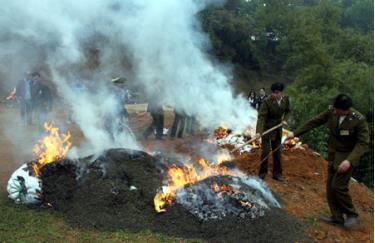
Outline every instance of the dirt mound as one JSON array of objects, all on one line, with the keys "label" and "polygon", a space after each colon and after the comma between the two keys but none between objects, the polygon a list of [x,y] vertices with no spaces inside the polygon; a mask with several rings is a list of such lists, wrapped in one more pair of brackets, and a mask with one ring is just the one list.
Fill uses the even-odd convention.
[{"label": "dirt mound", "polygon": [[[350,192],[359,215],[360,225],[354,229],[347,230],[322,223],[318,219],[320,214],[329,214],[325,191],[327,174],[327,161],[323,159],[320,155],[305,146],[304,149],[294,149],[283,151],[282,156],[284,182],[280,183],[271,179],[271,172],[266,179],[267,184],[282,198],[283,204],[283,208],[289,213],[300,219],[305,224],[305,230],[310,237],[316,240],[325,240],[331,242],[339,241],[350,242],[366,242],[373,241],[374,233],[373,214],[374,216],[374,204],[373,193],[364,185],[351,180]],[[252,153],[248,153],[236,156],[235,163],[242,170],[248,174],[257,175],[259,168],[261,150],[257,150]],[[270,157],[269,170],[272,171],[272,159]]]},{"label": "dirt mound", "polygon": [[287,214],[281,209],[274,208],[265,211],[265,215],[254,219],[250,217],[241,218],[237,216],[229,215],[220,220],[211,220],[203,221],[188,211],[184,206],[176,203],[168,208],[165,213],[155,213],[153,201],[157,189],[162,185],[162,175],[161,171],[165,169],[162,163],[155,158],[143,152],[120,149],[114,149],[109,151],[90,164],[90,158],[81,159],[80,163],[70,160],[58,161],[43,167],[41,171],[43,184],[44,200],[52,205],[52,207],[64,213],[71,224],[75,226],[100,228],[105,229],[128,229],[134,231],[139,231],[147,229],[154,231],[184,238],[203,239],[213,242],[241,242],[245,241],[256,242],[274,242],[278,241],[287,242],[306,240],[301,226],[294,217]]}]

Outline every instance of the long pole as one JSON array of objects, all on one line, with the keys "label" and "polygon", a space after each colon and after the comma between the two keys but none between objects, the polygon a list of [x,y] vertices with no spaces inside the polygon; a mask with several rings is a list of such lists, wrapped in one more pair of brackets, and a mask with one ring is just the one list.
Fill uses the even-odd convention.
[{"label": "long pole", "polygon": [[[258,139],[257,137],[251,139],[250,140],[238,147],[233,149],[229,152],[232,153],[238,150],[248,144],[249,144]],[[282,126],[283,126],[283,123],[281,123],[267,130],[261,134],[261,138],[262,137],[267,134],[273,131]]]}]

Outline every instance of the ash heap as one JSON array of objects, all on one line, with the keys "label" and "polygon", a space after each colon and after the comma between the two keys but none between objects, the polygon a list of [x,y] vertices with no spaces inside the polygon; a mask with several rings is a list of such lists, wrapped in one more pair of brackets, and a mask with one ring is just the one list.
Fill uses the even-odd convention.
[{"label": "ash heap", "polygon": [[[165,212],[176,203],[181,205],[191,213],[201,220],[221,219],[229,215],[241,217],[257,218],[263,216],[265,211],[271,207],[281,207],[265,184],[256,178],[247,176],[233,166],[230,162],[230,156],[224,153],[218,156],[216,162],[211,162],[202,158],[190,158],[186,163],[158,154],[154,157],[143,152],[117,149],[107,151],[101,156],[95,159],[91,156],[82,159],[70,160],[65,157],[71,146],[70,134],[60,134],[58,129],[46,123],[45,128],[50,134],[43,139],[40,145],[35,145],[34,152],[40,159],[26,163],[13,173],[8,183],[9,197],[19,203],[57,205],[48,199],[54,192],[54,187],[67,198],[68,192],[73,193],[77,190],[86,182],[86,178],[94,172],[100,181],[108,177],[120,184],[110,189],[113,195],[121,194],[119,189],[127,186],[126,191],[140,191],[142,196],[149,195],[148,201],[153,201],[155,211],[159,213]],[[141,160],[148,160],[146,169],[141,167],[137,170],[126,164],[137,163],[145,163]],[[150,178],[142,178],[147,170],[152,172],[153,184],[146,183]],[[65,176],[69,177],[60,184],[55,184]],[[62,188],[68,182],[73,180],[66,189]],[[60,198],[57,194],[52,198]],[[135,183],[140,180],[143,183]]]}]

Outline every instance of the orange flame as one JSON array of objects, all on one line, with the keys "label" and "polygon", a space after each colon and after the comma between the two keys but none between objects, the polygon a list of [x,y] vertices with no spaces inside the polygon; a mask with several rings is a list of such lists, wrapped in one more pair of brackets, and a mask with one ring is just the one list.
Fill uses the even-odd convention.
[{"label": "orange flame", "polygon": [[196,164],[190,163],[180,167],[174,164],[168,170],[168,176],[169,182],[167,186],[163,186],[161,191],[156,194],[154,198],[154,204],[156,212],[165,212],[165,206],[172,203],[175,197],[176,193],[178,189],[205,179],[210,176],[221,175],[234,175],[234,173],[230,171],[225,167],[220,165],[220,163],[213,163],[205,160],[201,157]]},{"label": "orange flame", "polygon": [[215,184],[214,182],[211,186],[212,190],[216,192],[225,191],[234,191],[233,187],[229,185],[220,185],[215,182]]},{"label": "orange flame", "polygon": [[251,208],[255,208],[256,207],[255,204],[251,203],[247,201],[244,201],[240,200],[241,205],[245,207]]},{"label": "orange flame", "polygon": [[220,139],[225,137],[229,135],[230,131],[228,128],[222,127],[220,127],[216,129],[215,132],[215,137],[218,139]]},{"label": "orange flame", "polygon": [[251,145],[253,149],[260,148],[260,147],[254,140],[251,144]]},{"label": "orange flame", "polygon": [[52,126],[52,124],[44,123],[44,127],[46,131],[50,134],[46,136],[40,141],[40,144],[35,144],[33,151],[36,155],[38,157],[38,161],[33,163],[32,165],[35,175],[39,176],[39,171],[43,166],[56,160],[64,158],[67,154],[71,146],[70,138],[71,138],[70,132],[65,133],[60,135],[58,128]]}]

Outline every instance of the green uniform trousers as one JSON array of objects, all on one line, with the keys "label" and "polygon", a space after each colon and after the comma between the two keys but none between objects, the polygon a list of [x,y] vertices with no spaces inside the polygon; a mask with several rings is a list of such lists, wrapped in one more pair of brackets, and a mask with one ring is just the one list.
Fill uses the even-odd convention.
[{"label": "green uniform trousers", "polygon": [[276,139],[265,139],[262,143],[262,148],[261,163],[259,173],[259,175],[266,174],[267,174],[268,170],[268,157],[270,156],[270,152],[273,151],[272,156],[273,154],[273,174],[274,176],[283,174],[282,173],[281,156],[281,140],[280,136],[276,136]]},{"label": "green uniform trousers", "polygon": [[343,214],[346,214],[347,217],[358,216],[356,211],[352,202],[351,196],[349,194],[349,184],[352,173],[354,168],[351,166],[346,173],[338,173],[336,168],[331,165],[328,168],[327,189],[326,187],[327,194],[327,198],[330,210],[332,214],[333,219],[343,223],[344,219]]}]

